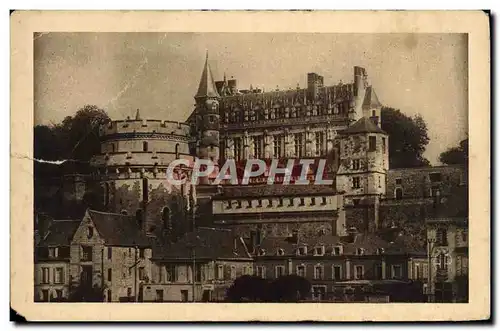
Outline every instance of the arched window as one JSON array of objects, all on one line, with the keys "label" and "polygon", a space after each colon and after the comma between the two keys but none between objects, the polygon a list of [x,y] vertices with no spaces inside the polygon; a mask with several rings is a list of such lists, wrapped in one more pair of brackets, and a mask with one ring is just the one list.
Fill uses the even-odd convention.
[{"label": "arched window", "polygon": [[180,146],[178,142],[175,146],[175,155],[176,159],[179,159],[179,148]]},{"label": "arched window", "polygon": [[402,199],[403,195],[403,191],[402,188],[396,188],[395,191],[395,199],[399,200]]},{"label": "arched window", "polygon": [[164,229],[169,230],[171,230],[171,212],[169,208],[168,207],[164,207],[162,211],[162,220]]},{"label": "arched window", "polygon": [[104,204],[106,207],[109,203],[110,197],[109,198],[110,185],[109,183],[105,183],[104,186],[104,192],[103,196],[104,200]]},{"label": "arched window", "polygon": [[143,144],[143,151],[146,152],[148,151],[148,142],[144,141]]}]

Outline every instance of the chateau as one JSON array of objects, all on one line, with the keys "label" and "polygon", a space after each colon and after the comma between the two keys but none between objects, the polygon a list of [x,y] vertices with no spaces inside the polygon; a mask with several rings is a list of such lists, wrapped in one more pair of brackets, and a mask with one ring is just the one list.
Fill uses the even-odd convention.
[{"label": "chateau", "polygon": [[[308,73],[305,88],[265,91],[257,88],[239,89],[237,79],[215,80],[206,57],[198,89],[194,91],[195,109],[186,115],[186,123],[143,118],[138,109],[133,118],[113,121],[100,129],[101,151],[92,161],[95,172],[85,185],[98,188],[103,201],[99,211],[89,209],[80,221],[53,221],[40,239],[39,248],[63,247],[64,256],[54,253],[37,255],[35,296],[40,300],[68,297],[72,287],[84,282],[102,287],[107,301],[200,301],[223,300],[225,291],[238,276],[254,273],[266,279],[288,274],[297,274],[310,279],[313,285],[312,299],[344,301],[352,289],[368,286],[435,278],[428,270],[426,220],[445,209],[446,198],[467,188],[465,167],[451,166],[405,169],[389,169],[389,136],[381,128],[381,104],[364,68],[354,66],[352,82],[328,85],[319,73]],[[323,177],[334,181],[332,185],[267,185],[268,170],[259,177],[251,179],[249,185],[212,185],[213,176],[204,177],[194,186],[190,181],[176,186],[167,181],[167,166],[180,157],[192,163],[196,158],[212,160],[218,171],[227,159],[235,160],[240,175],[249,159],[262,159],[269,165],[276,159],[281,167],[293,162],[292,181],[303,171],[299,159],[311,159],[308,176],[313,179],[318,171],[323,171]],[[466,270],[466,254],[462,248],[458,267],[453,252],[448,263],[450,270]],[[176,178],[191,178],[192,167],[183,167],[175,173]],[[50,273],[57,269],[58,276],[55,288]],[[444,216],[465,219],[466,213]],[[325,169],[319,169],[319,160],[327,160]],[[453,283],[452,276],[438,281]],[[54,231],[65,234],[53,238]],[[458,291],[450,284],[450,291]]]}]

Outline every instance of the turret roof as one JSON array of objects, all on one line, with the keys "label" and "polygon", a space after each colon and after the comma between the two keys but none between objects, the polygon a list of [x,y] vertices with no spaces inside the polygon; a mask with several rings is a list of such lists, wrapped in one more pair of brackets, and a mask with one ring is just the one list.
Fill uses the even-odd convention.
[{"label": "turret roof", "polygon": [[387,134],[383,130],[376,125],[372,120],[366,117],[363,117],[356,122],[343,131],[343,134],[348,134],[369,133],[378,133]]},{"label": "turret roof", "polygon": [[373,87],[369,86],[366,90],[365,97],[362,106],[365,109],[371,109],[381,107],[382,105],[378,99],[378,98]]},{"label": "turret roof", "polygon": [[212,72],[208,62],[208,51],[207,54],[205,64],[200,81],[199,87],[197,92],[194,98],[207,97],[211,97],[218,98],[220,97],[217,91],[214,81]]}]

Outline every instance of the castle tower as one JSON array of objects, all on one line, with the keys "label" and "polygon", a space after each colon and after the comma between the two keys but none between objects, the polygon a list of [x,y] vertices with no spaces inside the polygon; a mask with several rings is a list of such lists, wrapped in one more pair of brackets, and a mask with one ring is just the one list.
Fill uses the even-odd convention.
[{"label": "castle tower", "polygon": [[198,90],[195,96],[196,106],[196,127],[199,134],[197,144],[198,142],[196,153],[197,157],[210,160],[214,163],[217,171],[220,154],[219,148],[220,144],[219,133],[220,128],[219,101],[221,97],[218,93],[208,61],[208,52],[199,85]]},{"label": "castle tower", "polygon": [[386,192],[386,178],[389,165],[388,150],[388,135],[368,117],[363,117],[341,133],[340,138],[340,165],[338,170],[336,182],[337,190],[344,193],[346,205],[356,207],[363,209],[363,215],[351,218],[363,220],[362,224],[354,224],[358,229],[370,231],[374,229],[378,228],[378,205],[381,197],[385,196]]}]

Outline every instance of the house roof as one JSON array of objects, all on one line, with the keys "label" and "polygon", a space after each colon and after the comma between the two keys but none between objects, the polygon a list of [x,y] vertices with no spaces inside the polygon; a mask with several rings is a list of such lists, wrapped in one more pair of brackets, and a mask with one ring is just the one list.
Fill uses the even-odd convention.
[{"label": "house roof", "polygon": [[382,107],[382,105],[379,101],[374,89],[372,86],[368,86],[366,90],[364,99],[362,105],[363,109],[371,109],[375,108]]},{"label": "house roof", "polygon": [[113,246],[138,246],[149,247],[153,245],[153,238],[147,236],[138,225],[134,216],[102,212],[92,210],[88,210],[88,213],[101,237],[105,242],[106,245]]},{"label": "house roof", "polygon": [[187,233],[176,242],[165,246],[158,246],[153,249],[153,259],[192,259],[194,246],[195,259],[249,259],[250,257],[245,244],[241,237],[237,236],[230,230],[226,229],[203,227],[198,227],[195,231]]},{"label": "house roof", "polygon": [[209,97],[220,98],[215,85],[212,72],[208,62],[208,52],[206,58],[206,59],[200,82],[197,93],[196,92],[195,98],[204,97]]},{"label": "house roof", "polygon": [[44,237],[40,241],[38,246],[42,247],[53,246],[69,246],[73,237],[73,236],[82,220],[53,220],[46,233]]},{"label": "house roof", "polygon": [[387,133],[380,128],[370,119],[366,117],[362,117],[356,122],[350,126],[341,133],[345,134],[349,134],[370,133],[380,133],[385,134]]},{"label": "house roof", "polygon": [[332,255],[335,246],[343,246],[343,255],[356,255],[357,249],[360,248],[364,249],[364,255],[374,255],[378,254],[378,249],[383,249],[385,254],[399,254],[416,253],[418,252],[407,245],[405,236],[398,236],[392,241],[385,240],[377,234],[373,233],[365,233],[367,234],[358,233],[353,243],[349,241],[347,236],[322,235],[301,239],[299,239],[298,243],[294,242],[289,238],[279,237],[264,237],[258,249],[265,249],[265,256],[278,256],[278,249],[283,249],[285,255],[295,255],[297,248],[306,245],[308,249],[307,255],[314,255],[313,251],[314,247],[325,246],[325,255]]}]

